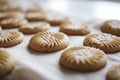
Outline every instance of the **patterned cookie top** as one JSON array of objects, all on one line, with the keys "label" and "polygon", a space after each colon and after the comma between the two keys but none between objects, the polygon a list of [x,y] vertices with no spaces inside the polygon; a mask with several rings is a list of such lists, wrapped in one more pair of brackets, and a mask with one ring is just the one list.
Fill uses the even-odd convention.
[{"label": "patterned cookie top", "polygon": [[60,60],[60,64],[68,68],[73,69],[79,71],[77,70],[84,71],[92,71],[97,70],[102,68],[106,65],[107,61],[107,57],[103,51],[95,48],[82,46],[75,46],[77,47],[73,47],[66,50],[61,54]]},{"label": "patterned cookie top", "polygon": [[74,48],[67,49],[67,50],[63,52],[62,56],[65,62],[66,61],[67,61],[71,63],[76,63],[78,65],[83,64],[81,65],[85,64],[83,65],[89,64],[93,65],[91,64],[99,62],[99,60],[103,59],[101,58],[106,58],[106,56],[103,51],[100,50],[95,48],[87,47],[72,47]]},{"label": "patterned cookie top", "polygon": [[11,41],[15,40],[20,37],[23,37],[23,34],[19,32],[15,31],[3,31],[1,32],[0,33],[0,43],[10,42]]},{"label": "patterned cookie top", "polygon": [[42,52],[51,52],[60,50],[66,48],[69,44],[69,40],[68,36],[63,33],[59,32],[55,32],[43,31],[44,32],[40,32],[34,35],[31,39],[29,43],[29,47],[30,47],[34,50]]},{"label": "patterned cookie top", "polygon": [[53,45],[58,44],[58,40],[60,42],[63,40],[68,40],[68,38],[65,34],[58,32],[42,32],[37,34],[33,37],[37,37],[38,39],[38,41],[45,43],[48,45]]},{"label": "patterned cookie top", "polygon": [[76,55],[80,57],[90,57],[95,54],[96,50],[94,49],[96,48],[86,47],[80,50],[73,51],[73,53],[71,54]]},{"label": "patterned cookie top", "polygon": [[2,77],[8,73],[8,72],[12,71],[13,68],[14,70],[15,64],[16,62],[14,58],[10,53],[11,52],[9,52],[4,48],[0,48],[0,69],[1,69],[0,73],[0,77]]},{"label": "patterned cookie top", "polygon": [[110,34],[102,33],[98,34],[94,34],[96,35],[92,38],[93,42],[100,43],[108,42],[114,40],[115,37],[116,39],[116,37]]},{"label": "patterned cookie top", "polygon": [[112,53],[120,51],[120,38],[114,35],[104,33],[101,33],[97,34],[91,34],[87,36],[84,40],[84,44],[85,46],[89,46],[93,47],[98,48],[106,52],[107,53]]},{"label": "patterned cookie top", "polygon": [[112,27],[110,28],[115,28],[120,29],[120,20],[109,20],[111,21],[107,21],[106,24],[107,25],[108,23],[108,26]]}]

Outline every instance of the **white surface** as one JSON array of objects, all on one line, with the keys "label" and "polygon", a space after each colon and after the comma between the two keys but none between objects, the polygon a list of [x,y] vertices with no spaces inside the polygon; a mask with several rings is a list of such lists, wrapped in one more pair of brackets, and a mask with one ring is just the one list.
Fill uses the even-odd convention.
[{"label": "white surface", "polygon": [[[10,48],[6,48],[11,52],[11,54],[15,56],[17,60],[17,64],[16,68],[13,73],[13,74],[10,75],[9,79],[5,79],[8,80],[105,80],[106,73],[109,68],[113,65],[118,64],[120,63],[120,53],[112,54],[107,54],[108,56],[108,63],[106,67],[98,71],[87,73],[83,73],[74,71],[61,67],[60,68],[59,62],[60,54],[66,49],[52,53],[40,53],[32,51],[27,48],[29,40],[30,39],[32,35],[25,35],[24,41],[20,44],[16,46]],[[98,15],[92,10],[95,10],[91,8],[97,8],[95,7],[89,7],[91,6],[97,5],[102,3],[97,2],[93,2],[93,3],[88,1],[86,4],[86,2],[82,2],[81,4],[81,8],[79,8],[80,4],[78,2],[74,1],[70,3],[65,1],[65,2],[61,7],[65,4],[68,4],[68,5],[66,5],[66,9],[64,11],[64,8],[60,9],[57,10],[59,11],[73,16],[77,16],[79,13],[80,17],[79,15],[80,20],[87,21],[89,24],[91,29],[91,33],[96,33],[100,32],[99,25],[100,22],[101,24],[101,20],[97,20],[93,18],[92,20],[89,20],[87,16],[98,17],[99,19],[99,17],[94,15],[94,14]],[[68,47],[68,48],[74,46],[79,46],[83,45],[83,41],[85,36],[69,36],[70,40],[70,44]],[[53,27],[49,30],[52,31],[59,31],[59,28],[57,27]],[[47,7],[51,6],[50,5],[55,6],[54,3],[50,2],[50,3]],[[44,5],[45,3],[46,5],[49,3],[45,2],[40,2]],[[77,9],[73,7],[73,6],[77,6]],[[83,9],[83,12],[81,12],[81,9]],[[55,8],[54,6],[54,10],[56,10]],[[62,0],[58,1],[60,2]],[[68,6],[70,7],[67,8],[67,7]],[[83,17],[84,16],[86,17],[83,18]],[[55,5],[58,6],[60,5]],[[55,0],[57,1],[59,0]],[[112,4],[111,2],[110,4]],[[86,7],[87,5],[88,7]],[[51,8],[53,7],[49,7]],[[82,14],[84,13],[86,14]],[[102,15],[101,17],[103,17]],[[92,12],[89,12],[90,11]],[[109,19],[109,16],[108,17]]]}]

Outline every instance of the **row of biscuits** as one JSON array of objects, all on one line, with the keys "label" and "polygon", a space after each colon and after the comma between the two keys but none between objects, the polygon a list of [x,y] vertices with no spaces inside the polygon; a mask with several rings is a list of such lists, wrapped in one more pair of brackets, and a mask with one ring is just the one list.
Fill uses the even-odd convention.
[{"label": "row of biscuits", "polygon": [[[62,18],[57,16],[54,17],[52,16],[52,17],[48,17],[48,19],[46,19],[47,22],[36,22],[36,21],[42,21],[39,19],[38,18],[42,18],[38,16],[36,17],[36,15],[33,15],[33,18],[29,18],[28,21],[25,19],[25,23],[24,24],[20,24],[23,23],[24,20],[23,20],[23,17],[22,20],[20,19],[20,23],[19,20],[15,20],[16,19],[19,19],[15,17],[15,18],[6,18],[6,19],[1,20],[3,23],[5,23],[6,26],[4,27],[4,25],[0,24],[2,26],[2,28],[6,28],[8,26],[9,28],[13,28],[13,25],[15,25],[16,26],[17,25],[17,27],[21,26],[20,29],[19,29],[21,32],[18,32],[18,31],[5,31],[1,29],[1,32],[0,32],[0,45],[1,47],[10,47],[10,46],[14,46],[20,43],[23,41],[23,34],[21,32],[23,32],[23,33],[30,33],[30,34],[37,33],[33,35],[33,37],[30,40],[28,45],[32,50],[39,51],[39,52],[54,52],[54,51],[62,50],[62,49],[66,48],[69,45],[70,41],[69,41],[69,37],[66,35],[67,33],[68,35],[85,35],[90,33],[90,29],[89,29],[89,26],[87,24],[76,24],[69,21],[68,18],[65,17]],[[61,58],[60,58],[60,63],[63,66],[71,69],[74,69],[74,70],[79,70],[79,71],[95,71],[95,70],[98,70],[106,66],[107,63],[107,57],[105,53],[115,53],[115,52],[119,52],[120,51],[120,38],[116,36],[115,35],[119,35],[120,33],[119,33],[120,31],[119,30],[120,28],[119,28],[119,24],[120,22],[116,20],[112,21],[111,20],[104,23],[102,26],[101,30],[104,32],[107,32],[107,33],[101,33],[101,34],[90,34],[90,35],[87,35],[83,43],[84,44],[84,46],[76,46],[76,47],[72,47],[72,48],[70,48],[64,51],[63,54],[61,55]],[[6,65],[2,65],[1,69],[4,70],[4,72],[2,70],[1,73],[0,72],[1,76],[3,76],[3,74],[5,75],[6,74],[9,72],[13,69],[13,66],[15,66],[15,61],[11,60],[10,56],[7,56],[7,58],[8,60],[5,60],[6,59],[6,57],[4,56],[4,54],[6,54],[6,50],[2,49],[0,51],[1,52],[1,55],[3,55],[3,56],[1,56],[1,63],[4,63],[4,64],[7,63],[6,61],[11,61],[11,62],[8,62],[9,64]],[[60,25],[60,30],[61,32],[49,32],[49,31],[47,31],[51,26],[50,26],[50,23],[51,25]],[[114,77],[113,75],[111,75],[112,74],[112,71],[109,71],[107,76],[108,77],[108,80],[112,79],[111,80],[117,80],[116,77],[119,78],[118,74],[119,75],[117,71],[113,70],[114,72],[117,76]],[[43,27],[43,30],[41,30],[41,26]],[[120,70],[119,67],[117,67],[119,71]],[[32,27],[35,26],[35,28],[30,28]],[[111,32],[111,34],[106,34]],[[106,31],[104,30],[108,30],[109,32]],[[5,60],[5,61],[2,62],[2,60]],[[115,34],[115,35],[111,35],[111,34]],[[5,51],[5,53],[3,54],[3,52]],[[22,27],[22,30],[21,30],[21,27]],[[87,47],[87,46],[90,46],[90,47]],[[2,59],[2,58],[5,58],[5,59]],[[13,24],[11,25],[11,23]],[[43,27],[43,25],[45,26]],[[26,26],[28,27],[26,28]],[[112,31],[110,31],[111,29]],[[64,32],[64,33],[61,33]],[[10,23],[9,22],[10,21]],[[107,27],[107,29],[106,28]]]}]

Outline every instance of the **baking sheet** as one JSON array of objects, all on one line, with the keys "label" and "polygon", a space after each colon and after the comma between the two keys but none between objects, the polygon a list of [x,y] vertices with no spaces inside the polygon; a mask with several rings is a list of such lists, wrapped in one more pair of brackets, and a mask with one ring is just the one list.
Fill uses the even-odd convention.
[{"label": "baking sheet", "polygon": [[[107,54],[108,58],[108,63],[106,67],[100,70],[93,72],[86,73],[78,72],[64,68],[65,67],[60,67],[59,62],[59,60],[60,56],[65,49],[63,49],[63,50],[51,53],[43,53],[35,52],[29,49],[28,50],[28,45],[29,41],[32,36],[33,35],[25,35],[24,40],[22,43],[18,45],[13,47],[7,48],[6,49],[11,52],[11,53],[16,59],[17,60],[17,64],[15,69],[12,74],[11,74],[4,80],[75,80],[73,79],[78,80],[105,80],[106,74],[106,73],[111,66],[115,65],[120,63],[120,52],[113,54]],[[100,29],[100,25],[104,20],[93,18],[88,18],[87,16],[85,17],[79,17],[80,21],[80,22],[84,22],[88,23],[91,30],[91,33],[97,33],[101,32]],[[70,40],[70,44],[66,49],[70,47],[77,46],[81,46],[83,45],[83,41],[85,37],[86,36],[73,36],[69,35]],[[55,26],[51,28],[50,31],[59,31],[59,27],[57,26]],[[74,15],[68,15],[73,17],[70,18],[78,19],[78,17]],[[14,30],[18,30],[16,29],[11,29]]]}]

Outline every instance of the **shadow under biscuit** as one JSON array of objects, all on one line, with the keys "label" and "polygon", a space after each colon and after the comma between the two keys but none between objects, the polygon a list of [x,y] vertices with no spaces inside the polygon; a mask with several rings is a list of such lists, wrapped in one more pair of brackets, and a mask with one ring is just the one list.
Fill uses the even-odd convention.
[{"label": "shadow under biscuit", "polygon": [[46,55],[51,54],[55,54],[57,52],[40,52],[33,50],[28,46],[27,45],[27,50],[28,50],[30,54],[41,55]]},{"label": "shadow under biscuit", "polygon": [[8,78],[13,74],[14,70],[11,70],[11,71],[2,76],[0,76],[0,80],[7,80],[7,78]]},{"label": "shadow under biscuit", "polygon": [[80,73],[81,74],[85,74],[94,73],[100,71],[101,69],[94,71],[96,70],[92,71],[85,71],[75,70],[64,66],[60,64],[60,61],[59,63],[59,68],[63,73],[72,74]]}]

